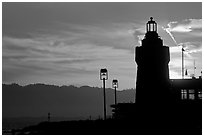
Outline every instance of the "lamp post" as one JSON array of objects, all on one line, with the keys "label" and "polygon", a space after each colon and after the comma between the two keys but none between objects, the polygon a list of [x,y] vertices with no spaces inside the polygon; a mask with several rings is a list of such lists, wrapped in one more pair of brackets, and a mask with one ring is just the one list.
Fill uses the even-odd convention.
[{"label": "lamp post", "polygon": [[118,80],[114,79],[113,78],[112,85],[112,86],[115,90],[115,106],[117,103],[117,99],[116,88],[118,88]]},{"label": "lamp post", "polygon": [[105,80],[109,79],[108,78],[108,72],[106,68],[102,69],[100,71],[100,80],[103,80],[103,87],[104,101],[104,120],[106,120],[106,101],[105,88]]},{"label": "lamp post", "polygon": [[182,79],[184,79],[184,51],[185,51],[182,45]]}]

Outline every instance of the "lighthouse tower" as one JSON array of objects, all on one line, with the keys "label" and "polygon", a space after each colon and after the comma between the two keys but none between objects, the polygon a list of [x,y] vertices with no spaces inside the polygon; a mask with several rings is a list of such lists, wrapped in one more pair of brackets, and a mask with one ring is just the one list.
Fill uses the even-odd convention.
[{"label": "lighthouse tower", "polygon": [[146,104],[148,105],[158,103],[163,103],[167,101],[168,95],[169,71],[168,64],[170,60],[169,49],[169,47],[165,46],[163,46],[163,41],[159,36],[157,32],[157,24],[153,19],[151,16],[150,21],[147,22],[146,27],[146,33],[141,46],[135,48],[135,59],[137,66],[137,71],[136,92],[136,104],[142,104],[142,105]]}]

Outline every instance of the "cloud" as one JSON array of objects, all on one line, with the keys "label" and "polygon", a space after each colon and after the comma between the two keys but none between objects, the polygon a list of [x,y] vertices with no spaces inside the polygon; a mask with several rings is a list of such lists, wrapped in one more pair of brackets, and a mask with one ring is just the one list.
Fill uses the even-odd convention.
[{"label": "cloud", "polygon": [[3,82],[7,82],[11,81],[33,83],[38,82],[49,83],[48,81],[55,84],[57,83],[65,84],[68,78],[70,84],[77,83],[87,85],[97,85],[95,79],[98,75],[98,70],[103,67],[107,67],[111,72],[120,72],[123,78],[131,77],[134,81],[134,75],[126,75],[128,72],[123,72],[127,65],[129,69],[135,69],[134,56],[134,45],[129,41],[135,41],[130,31],[132,27],[121,27],[125,24],[112,24],[112,27],[106,28],[106,27],[79,25],[73,25],[67,24],[72,30],[67,29],[59,30],[56,32],[39,34],[33,33],[31,38],[19,38],[7,36],[4,35],[2,39],[3,47],[2,58],[3,56]]},{"label": "cloud", "polygon": [[[176,21],[170,22],[168,23],[166,29],[164,26],[163,29],[169,34],[170,38],[177,44],[170,44],[170,61],[169,66],[170,74],[170,78],[181,78],[181,52],[182,46],[184,49],[184,67],[186,70],[187,68],[189,73],[193,74],[193,60],[197,59],[197,62],[201,62],[201,57],[199,57],[202,52],[202,23],[201,19],[187,19],[180,21]],[[201,68],[199,67],[198,71],[196,74],[197,77],[200,74],[198,73]],[[198,66],[200,65],[202,64],[198,64]]]},{"label": "cloud", "polygon": [[184,43],[178,43],[180,44],[176,47],[170,47],[170,52],[172,53],[176,53],[181,52],[182,47],[184,47],[182,48],[186,51],[184,52],[190,54],[196,52],[201,52],[202,50],[202,43],[200,42],[186,42]]},{"label": "cloud", "polygon": [[[144,22],[127,23],[114,23],[95,25],[82,25],[57,22],[53,28],[37,33],[33,33],[28,37],[21,38],[4,35],[2,39],[3,47],[2,58],[3,56],[3,73],[9,75],[3,75],[3,81],[19,80],[17,76],[21,74],[21,81],[29,81],[33,82],[37,80],[44,83],[49,81],[55,84],[68,82],[72,84],[91,85],[97,86],[98,75],[98,71],[102,68],[106,66],[111,73],[110,77],[117,78],[121,78],[124,82],[122,87],[130,87],[135,86],[135,76],[136,68],[134,58],[134,47],[139,44],[144,36],[145,30]],[[172,32],[175,36],[179,44],[185,45],[185,49],[194,53],[201,50],[201,41],[196,42],[195,38],[200,37],[193,34],[192,32],[196,33],[200,29],[198,23],[196,26],[196,21],[191,21],[194,26],[190,28],[196,31],[191,31],[192,34],[186,33],[184,35],[179,32]],[[179,58],[178,54],[180,51],[170,49],[172,57],[171,61],[174,61],[174,59]],[[165,32],[159,25],[158,27],[159,31]],[[134,83],[125,83],[125,81],[130,80]],[[166,42],[167,37],[162,35]],[[177,68],[171,67],[171,71]],[[9,76],[9,80],[5,77]],[[190,35],[192,39],[189,39]]]},{"label": "cloud", "polygon": [[201,32],[202,26],[202,20],[200,19],[185,19],[187,20],[183,20],[179,22],[177,21],[171,22],[167,24],[169,31],[173,32],[177,32],[184,33],[191,32],[196,30],[200,30]]},{"label": "cloud", "polygon": [[144,23],[145,25],[144,21],[143,23],[135,23],[133,27],[132,33],[137,43],[136,45],[140,46],[139,45],[141,46],[141,41],[144,37],[146,35],[143,35],[147,32],[146,31]]},{"label": "cloud", "polygon": [[187,19],[180,21],[176,21],[170,22],[166,25],[169,27],[162,27],[169,35],[172,40],[173,40],[175,44],[170,44],[170,46],[183,46],[186,51],[188,51],[188,53],[194,52],[198,52],[201,51],[202,45],[202,23],[201,19]]}]

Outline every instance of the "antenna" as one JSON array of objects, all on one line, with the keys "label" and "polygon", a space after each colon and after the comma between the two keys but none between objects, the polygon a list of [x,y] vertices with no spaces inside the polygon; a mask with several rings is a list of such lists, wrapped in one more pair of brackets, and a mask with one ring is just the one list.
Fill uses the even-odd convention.
[{"label": "antenna", "polygon": [[185,51],[183,47],[183,44],[182,47],[182,79],[184,79],[184,51]]},{"label": "antenna", "polygon": [[195,72],[196,68],[195,63],[195,58],[194,61],[194,78],[195,76]]}]

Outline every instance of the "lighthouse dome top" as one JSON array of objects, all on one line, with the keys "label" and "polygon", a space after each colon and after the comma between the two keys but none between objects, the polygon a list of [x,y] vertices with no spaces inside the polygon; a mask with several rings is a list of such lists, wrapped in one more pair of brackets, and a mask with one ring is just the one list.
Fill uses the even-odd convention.
[{"label": "lighthouse dome top", "polygon": [[156,45],[154,46],[150,46],[153,47],[163,46],[163,42],[159,35],[158,36],[157,29],[157,24],[153,19],[153,17],[150,17],[150,19],[146,24],[146,31],[147,31],[143,40],[142,41],[142,46],[149,47],[149,45]]},{"label": "lighthouse dome top", "polygon": [[153,21],[153,17],[150,17],[150,20],[148,21],[149,25],[151,23],[155,23],[157,22]]},{"label": "lighthouse dome top", "polygon": [[153,17],[150,17],[150,19],[147,23],[146,26],[147,32],[157,32],[157,24],[153,19]]}]

